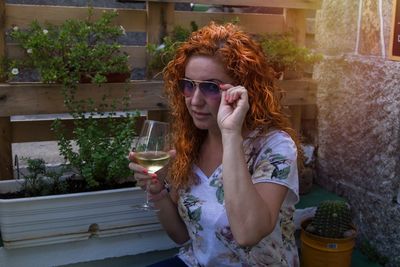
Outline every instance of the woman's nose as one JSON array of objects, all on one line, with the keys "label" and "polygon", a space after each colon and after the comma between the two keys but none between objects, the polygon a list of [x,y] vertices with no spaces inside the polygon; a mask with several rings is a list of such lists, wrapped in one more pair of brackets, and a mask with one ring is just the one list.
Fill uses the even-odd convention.
[{"label": "woman's nose", "polygon": [[197,84],[196,83],[193,95],[191,98],[191,104],[194,105],[202,104],[204,101],[204,97],[199,88]]}]

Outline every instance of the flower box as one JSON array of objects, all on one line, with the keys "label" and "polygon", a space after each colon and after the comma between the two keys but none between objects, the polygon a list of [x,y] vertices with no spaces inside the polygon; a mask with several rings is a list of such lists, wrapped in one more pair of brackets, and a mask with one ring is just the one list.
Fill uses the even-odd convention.
[{"label": "flower box", "polygon": [[[69,194],[13,199],[0,199],[0,226],[4,247],[8,249],[83,240],[95,237],[98,238],[144,232],[155,231],[162,229],[154,212],[136,210],[133,206],[142,203],[145,199],[145,194],[139,187],[128,188]],[[0,181],[0,193],[19,190],[21,182],[17,180]]]}]

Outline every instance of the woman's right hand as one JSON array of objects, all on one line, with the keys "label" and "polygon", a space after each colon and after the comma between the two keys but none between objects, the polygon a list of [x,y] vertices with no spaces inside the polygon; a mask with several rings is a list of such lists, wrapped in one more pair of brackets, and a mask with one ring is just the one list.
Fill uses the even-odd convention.
[{"label": "woman's right hand", "polygon": [[[148,170],[144,167],[138,164],[136,160],[135,153],[136,152],[130,152],[128,157],[131,162],[129,163],[129,167],[134,173],[134,177],[137,183],[137,186],[141,187],[143,190],[147,191],[152,194],[157,194],[161,192],[164,188],[164,183],[159,180],[157,174],[148,173]],[[147,183],[149,183],[149,186],[147,186]]]},{"label": "woman's right hand", "polygon": [[[138,164],[135,156],[135,152],[130,152],[128,157],[131,162],[129,163],[129,167],[134,173],[134,178],[136,181],[138,186],[152,194],[157,194],[161,192],[165,187],[164,180],[168,172],[169,164],[168,164],[163,168],[155,173],[151,174],[146,168]],[[170,158],[170,162],[175,158],[176,152],[175,150],[169,150]],[[146,186],[149,181],[149,187]],[[161,179],[158,177],[162,177]]]}]

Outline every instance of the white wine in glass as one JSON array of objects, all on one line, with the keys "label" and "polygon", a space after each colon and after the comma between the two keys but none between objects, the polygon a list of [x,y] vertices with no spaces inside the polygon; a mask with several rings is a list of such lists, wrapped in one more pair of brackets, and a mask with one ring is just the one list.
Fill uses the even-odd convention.
[{"label": "white wine in glass", "polygon": [[[136,145],[133,149],[135,153],[135,157],[138,163],[147,169],[149,174],[154,173],[161,169],[168,164],[170,156],[169,152],[171,149],[170,134],[169,123],[151,120],[146,120],[139,135]],[[146,202],[136,207],[142,210],[156,210],[146,196]],[[151,179],[148,179],[146,185],[146,190],[147,192],[151,183]]]},{"label": "white wine in glass", "polygon": [[161,169],[162,168],[167,164],[168,164],[170,156],[168,152],[160,151],[144,151],[142,152],[136,152],[135,158],[139,164],[147,168],[149,172],[150,173],[154,173]]}]

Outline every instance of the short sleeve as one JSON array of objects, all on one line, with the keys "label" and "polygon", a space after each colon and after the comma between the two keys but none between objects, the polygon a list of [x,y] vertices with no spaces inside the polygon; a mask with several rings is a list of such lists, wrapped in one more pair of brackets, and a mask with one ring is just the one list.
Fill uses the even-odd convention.
[{"label": "short sleeve", "polygon": [[282,185],[288,188],[289,192],[285,200],[287,205],[293,205],[299,201],[299,187],[297,163],[297,149],[295,143],[287,133],[282,131],[275,131],[270,133],[265,137],[265,141],[260,144],[261,146],[258,150],[259,152],[253,165],[252,176],[252,180],[253,184],[262,183],[274,183]]}]

